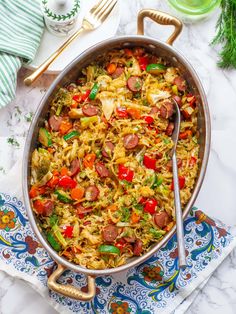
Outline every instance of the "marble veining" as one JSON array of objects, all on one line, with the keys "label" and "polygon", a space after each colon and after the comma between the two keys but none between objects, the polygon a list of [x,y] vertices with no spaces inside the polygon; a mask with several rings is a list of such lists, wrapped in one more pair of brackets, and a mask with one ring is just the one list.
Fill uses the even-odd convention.
[{"label": "marble veining", "polygon": [[[201,80],[207,94],[211,116],[212,128],[212,142],[210,158],[205,180],[198,198],[195,204],[210,215],[218,218],[230,225],[236,224],[236,212],[235,208],[236,200],[235,188],[236,184],[236,170],[235,155],[236,139],[234,135],[236,130],[236,106],[235,102],[236,96],[236,70],[221,70],[216,66],[218,49],[209,45],[215,33],[215,27],[219,11],[218,9],[208,20],[186,25],[181,35],[174,45],[189,61],[195,69]],[[18,83],[16,95],[16,99],[4,109],[0,110],[0,178],[8,173],[9,169],[15,164],[22,154],[24,142],[30,122],[38,104],[55,77],[51,75],[44,75],[31,87],[24,86],[23,79],[30,71],[21,68],[18,77]],[[236,305],[236,249],[220,266],[199,293],[186,312],[188,314],[222,314],[234,314]],[[0,272],[0,314],[29,314],[33,312],[44,314],[52,314],[57,313],[29,285],[18,279],[10,277]],[[151,8],[171,12],[166,2],[162,0],[120,0],[121,10],[121,20],[117,35],[136,34],[136,20],[137,12],[143,8]],[[167,38],[171,31],[170,27],[158,26],[147,20],[146,24],[146,35],[163,40]]]}]

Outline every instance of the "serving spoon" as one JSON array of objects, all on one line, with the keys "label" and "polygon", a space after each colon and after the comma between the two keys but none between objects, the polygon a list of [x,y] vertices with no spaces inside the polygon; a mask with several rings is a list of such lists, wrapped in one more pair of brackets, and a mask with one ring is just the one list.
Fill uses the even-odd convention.
[{"label": "serving spoon", "polygon": [[173,101],[176,110],[174,125],[175,125],[174,130],[172,135],[172,139],[174,143],[174,145],[171,152],[172,162],[173,175],[174,189],[174,197],[175,209],[176,223],[177,237],[177,241],[179,261],[179,268],[184,268],[187,266],[185,249],[183,221],[182,212],[180,194],[179,183],[178,170],[176,153],[176,149],[178,141],[180,129],[181,116],[179,108],[177,103],[174,98]]}]

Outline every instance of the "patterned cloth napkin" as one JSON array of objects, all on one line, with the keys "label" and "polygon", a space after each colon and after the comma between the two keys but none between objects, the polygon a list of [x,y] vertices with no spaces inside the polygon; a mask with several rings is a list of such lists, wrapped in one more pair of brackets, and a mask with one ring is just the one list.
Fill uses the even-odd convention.
[{"label": "patterned cloth napkin", "polygon": [[33,60],[39,46],[44,27],[43,17],[41,12],[39,0],[0,0],[0,13],[1,17],[0,22],[0,108],[8,104],[14,97],[16,88],[17,72],[23,63],[29,63]]},{"label": "patterned cloth napkin", "polygon": [[[188,268],[182,272],[178,268],[178,260],[176,242],[176,236],[172,237],[163,249],[142,264],[125,272],[110,276],[96,277],[97,294],[92,302],[80,302],[62,296],[48,290],[47,286],[47,279],[56,265],[47,253],[37,241],[29,224],[22,200],[21,181],[21,162],[15,165],[7,176],[3,176],[0,181],[0,269],[13,276],[19,277],[27,282],[45,298],[60,313],[84,313],[88,314],[97,313],[111,313],[115,314],[122,313],[151,314],[155,313],[168,314],[172,313],[179,314],[184,312],[193,301],[199,291],[205,284],[214,271],[236,245],[235,229],[224,226],[221,222],[212,219],[207,216],[199,209],[193,208],[184,224]],[[65,270],[60,282],[72,284],[86,290],[86,278],[83,274]]]}]

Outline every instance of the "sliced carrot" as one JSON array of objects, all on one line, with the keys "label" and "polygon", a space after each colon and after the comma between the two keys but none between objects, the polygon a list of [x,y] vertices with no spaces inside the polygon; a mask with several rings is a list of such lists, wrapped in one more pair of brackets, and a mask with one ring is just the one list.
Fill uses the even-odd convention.
[{"label": "sliced carrot", "polygon": [[64,176],[68,175],[68,168],[66,167],[62,167],[60,172],[62,176]]},{"label": "sliced carrot", "polygon": [[75,200],[79,200],[83,198],[84,194],[84,190],[85,191],[83,187],[78,187],[71,190],[71,198]]},{"label": "sliced carrot", "polygon": [[78,102],[74,100],[72,100],[72,102],[70,106],[72,108],[77,108],[78,106]]},{"label": "sliced carrot", "polygon": [[72,123],[71,122],[67,120],[63,120],[61,123],[59,130],[60,134],[63,135],[67,133],[72,127]]},{"label": "sliced carrot", "polygon": [[30,198],[34,198],[40,195],[45,193],[46,190],[44,186],[43,187],[33,186],[32,186],[29,193]]},{"label": "sliced carrot", "polygon": [[47,186],[51,188],[53,188],[58,184],[59,180],[59,176],[55,175],[53,175],[53,177],[47,182]]},{"label": "sliced carrot", "polygon": [[107,66],[107,71],[109,74],[113,74],[115,71],[117,67],[115,63],[109,63]]},{"label": "sliced carrot", "polygon": [[109,211],[113,212],[117,210],[118,208],[116,204],[112,204],[108,206],[107,209]]},{"label": "sliced carrot", "polygon": [[55,149],[50,147],[47,148],[49,149],[47,149],[50,154],[51,152],[51,154],[55,152]]},{"label": "sliced carrot", "polygon": [[185,131],[180,133],[179,135],[179,139],[186,139],[191,136],[192,136],[192,131],[191,130],[187,130]]},{"label": "sliced carrot", "polygon": [[133,211],[131,215],[131,223],[133,223],[134,224],[139,222],[141,217],[140,216],[140,215]]},{"label": "sliced carrot", "polygon": [[140,119],[141,116],[140,111],[139,109],[133,108],[127,108],[127,111],[130,116],[134,119]]},{"label": "sliced carrot", "polygon": [[94,164],[95,158],[96,160],[96,155],[93,153],[89,153],[91,154],[88,154],[84,157],[83,164],[85,168],[90,168],[91,170]]}]

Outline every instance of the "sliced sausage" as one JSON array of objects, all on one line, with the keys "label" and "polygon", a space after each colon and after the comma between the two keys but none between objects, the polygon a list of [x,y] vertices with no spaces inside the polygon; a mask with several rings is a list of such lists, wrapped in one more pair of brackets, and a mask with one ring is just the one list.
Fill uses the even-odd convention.
[{"label": "sliced sausage", "polygon": [[85,191],[85,196],[86,200],[90,201],[94,201],[97,200],[97,199],[99,195],[99,189],[94,185],[90,185],[92,186],[87,187]]},{"label": "sliced sausage", "polygon": [[78,158],[74,159],[71,163],[70,168],[70,174],[72,177],[76,175],[80,170],[80,162]]},{"label": "sliced sausage", "polygon": [[166,101],[160,108],[160,114],[162,118],[167,119],[171,117],[173,115],[174,111],[174,106],[170,101]]},{"label": "sliced sausage", "polygon": [[82,108],[83,113],[84,115],[89,117],[97,115],[99,111],[98,109],[99,108],[90,104],[85,104]]},{"label": "sliced sausage", "polygon": [[136,256],[139,256],[142,252],[143,248],[142,247],[143,244],[141,240],[139,239],[137,239],[134,244],[133,250],[133,254]]},{"label": "sliced sausage", "polygon": [[62,117],[59,116],[58,118],[56,115],[54,115],[50,117],[49,120],[49,124],[52,130],[57,132],[58,131],[59,131],[60,126],[62,122]]},{"label": "sliced sausage", "polygon": [[158,228],[159,227],[161,229],[166,226],[167,226],[170,221],[170,219],[169,215],[165,212],[164,211],[162,212],[155,213],[153,217],[154,217],[154,221]]},{"label": "sliced sausage", "polygon": [[124,240],[129,243],[134,243],[136,239],[133,235],[132,237],[124,237]]},{"label": "sliced sausage", "polygon": [[96,171],[101,178],[105,178],[109,176],[109,171],[102,162],[97,162],[95,166]]},{"label": "sliced sausage", "polygon": [[107,158],[111,157],[111,156],[114,151],[115,146],[114,145],[111,141],[108,141],[104,143],[104,146],[102,150],[102,155]]},{"label": "sliced sausage", "polygon": [[173,82],[176,86],[177,84],[177,87],[179,91],[183,91],[183,92],[185,91],[187,87],[186,85],[186,81],[180,76],[179,76],[175,78]]},{"label": "sliced sausage", "polygon": [[132,76],[128,79],[127,84],[128,88],[133,92],[137,92],[141,90],[142,86],[142,80],[137,76]]},{"label": "sliced sausage", "polygon": [[78,86],[74,83],[72,83],[70,84],[65,88],[70,92],[73,92],[77,87]]},{"label": "sliced sausage", "polygon": [[174,96],[173,97],[173,98],[177,103],[180,108],[182,107],[182,101],[181,97],[180,97],[176,95]]},{"label": "sliced sausage", "polygon": [[92,207],[87,208],[83,206],[80,204],[76,206],[77,211],[77,215],[84,214],[86,214],[94,210],[93,209]]},{"label": "sliced sausage", "polygon": [[152,106],[154,107],[151,107],[151,109],[149,113],[149,114],[153,115],[157,113],[159,111],[157,107],[156,106]]},{"label": "sliced sausage", "polygon": [[115,79],[122,75],[124,71],[124,68],[120,67],[117,67],[115,71],[113,72],[112,77],[114,79]]},{"label": "sliced sausage", "polygon": [[[168,171],[172,171],[172,167],[174,167],[172,165],[173,163],[171,159],[167,164],[167,167]],[[179,169],[182,165],[182,159],[178,158],[177,159],[177,166]]]},{"label": "sliced sausage", "polygon": [[138,144],[139,140],[138,136],[135,134],[127,134],[123,139],[124,147],[127,149],[131,149],[135,148]]},{"label": "sliced sausage", "polygon": [[102,234],[103,238],[105,242],[109,242],[110,243],[112,242],[117,238],[118,234],[118,228],[116,226],[112,225],[108,225],[103,229]]},{"label": "sliced sausage", "polygon": [[173,122],[169,122],[167,128],[166,127],[166,132],[165,132],[167,136],[171,136],[174,130],[174,126],[175,127]]}]

